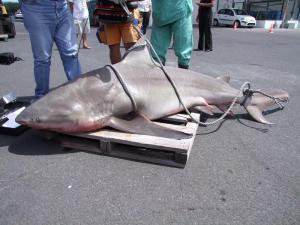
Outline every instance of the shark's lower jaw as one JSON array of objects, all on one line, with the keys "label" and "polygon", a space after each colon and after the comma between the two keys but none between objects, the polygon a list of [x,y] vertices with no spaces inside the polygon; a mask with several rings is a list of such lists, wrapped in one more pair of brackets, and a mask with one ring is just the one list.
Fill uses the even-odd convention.
[{"label": "shark's lower jaw", "polygon": [[47,130],[64,133],[78,133],[95,131],[96,130],[102,128],[99,124],[91,123],[85,123],[72,122],[68,123],[61,123],[57,124],[53,123],[49,124],[30,124],[30,127],[37,129],[43,130]]}]

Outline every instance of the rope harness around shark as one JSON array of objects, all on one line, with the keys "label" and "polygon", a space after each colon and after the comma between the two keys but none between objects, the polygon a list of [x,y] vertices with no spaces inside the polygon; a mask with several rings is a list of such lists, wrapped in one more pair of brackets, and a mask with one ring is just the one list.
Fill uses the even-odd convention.
[{"label": "rope harness around shark", "polygon": [[137,105],[135,100],[133,96],[129,90],[126,83],[125,82],[120,72],[112,65],[108,65],[104,66],[107,67],[111,69],[112,69],[112,70],[116,76],[119,81],[125,92],[128,96],[132,104],[133,110],[134,115],[136,112],[137,114]]},{"label": "rope harness around shark", "polygon": [[[202,122],[197,120],[193,117],[188,109],[185,105],[181,97],[175,84],[165,69],[160,59],[150,41],[145,37],[145,41],[148,46],[153,53],[156,58],[151,57],[153,64],[161,69],[170,83],[173,88],[176,95],[185,112],[188,114],[192,121],[200,125],[204,125],[205,126],[209,125],[213,125],[219,122],[225,118],[229,114],[233,107],[236,103],[239,97],[244,96],[244,99],[241,105],[244,106],[248,99],[253,96],[253,94],[257,93],[265,96],[271,98],[281,109],[285,108],[282,102],[287,102],[286,100],[269,95],[261,91],[257,90],[251,90],[249,82],[245,82],[240,88],[238,92],[228,108],[222,115],[221,117],[211,122]],[[133,96],[130,92],[125,82],[122,77],[121,73],[112,65],[107,65],[105,66],[111,68],[117,77],[121,84],[124,90],[130,99],[133,107],[133,112],[136,113],[137,111],[137,105],[135,100]],[[139,33],[140,37],[144,36],[140,31],[138,27],[134,23],[133,26],[138,33]],[[126,4],[121,4],[122,8],[127,12],[125,13],[130,13],[127,8]],[[141,46],[134,46],[127,51],[131,51]],[[155,61],[157,59],[158,63]],[[121,2],[123,1],[125,0],[121,0]]]},{"label": "rope harness around shark", "polygon": [[[155,50],[149,40],[146,37],[146,42],[152,51],[154,53],[155,57],[159,63],[159,65],[158,66],[154,59],[152,59],[153,63],[161,69],[172,86],[175,92],[180,103],[183,107],[185,111],[189,116],[192,120],[192,121],[201,125],[207,126],[208,125],[213,125],[219,122],[225,118],[230,112],[240,96],[242,95],[245,97],[242,105],[244,106],[244,105],[249,97],[253,96],[254,93],[258,93],[265,96],[271,98],[282,110],[285,106],[281,103],[287,101],[270,95],[258,90],[252,90],[250,87],[250,83],[246,82],[241,86],[239,91],[228,108],[222,115],[221,117],[211,122],[202,122],[195,119],[187,108],[183,102],[181,97],[175,84],[171,78],[168,74],[163,65]],[[135,26],[135,28],[140,34],[142,36],[141,32]]]},{"label": "rope harness around shark", "polygon": [[239,104],[243,106],[244,106],[248,98],[253,96],[256,93],[263,95],[270,98],[271,99],[278,105],[280,109],[282,109],[284,108],[284,104],[283,106],[282,102],[286,102],[289,100],[284,100],[280,98],[269,95],[264,92],[257,90],[252,90],[250,86],[250,83],[247,84],[248,88],[244,89],[243,92],[244,97],[245,97],[242,103]]}]

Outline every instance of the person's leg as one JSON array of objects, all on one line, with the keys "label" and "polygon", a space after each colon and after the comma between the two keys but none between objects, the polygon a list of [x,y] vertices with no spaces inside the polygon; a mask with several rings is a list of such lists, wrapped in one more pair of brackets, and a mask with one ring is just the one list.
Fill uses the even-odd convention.
[{"label": "person's leg", "polygon": [[81,24],[81,23],[80,19],[75,18],[73,19],[74,21],[74,28],[76,35],[78,44],[80,42],[82,33]]},{"label": "person's leg", "polygon": [[140,15],[141,13],[143,19],[142,22],[142,26],[141,30],[144,35],[146,34],[146,30],[149,24],[150,14],[150,12],[140,12]]},{"label": "person's leg", "polygon": [[59,51],[63,64],[66,75],[68,80],[72,80],[82,73],[81,68],[78,57],[78,48],[76,36],[73,25],[72,17],[69,10],[66,2],[55,1],[56,3],[57,25],[55,33],[54,39]]},{"label": "person's leg", "polygon": [[125,50],[127,50],[133,46],[136,42],[131,42],[127,43],[124,43]]},{"label": "person's leg", "polygon": [[145,20],[145,12],[140,12],[140,20],[142,25],[141,28],[141,32],[144,36],[145,34],[144,26]]},{"label": "person's leg", "polygon": [[29,33],[31,44],[34,61],[34,74],[36,85],[35,92],[35,96],[40,97],[48,93],[49,89],[49,81],[51,58],[54,32],[55,30],[55,3],[51,1],[43,0],[39,0],[34,2],[30,1],[23,0],[22,7],[21,9],[23,14],[23,21],[26,28]]},{"label": "person's leg", "polygon": [[82,37],[83,48],[88,49],[90,49],[89,45],[87,43],[87,35],[88,34],[84,33],[83,32]]},{"label": "person's leg", "polygon": [[211,15],[208,14],[205,21],[206,25],[205,26],[205,50],[208,51],[212,51],[213,48],[212,43],[211,25]]},{"label": "person's leg", "polygon": [[203,50],[204,49],[203,45],[204,37],[204,33],[205,25],[203,16],[202,14],[199,18],[199,35],[198,48],[199,50]]},{"label": "person's leg", "polygon": [[[151,37],[151,43],[161,61],[165,66],[166,58],[165,58],[167,51],[168,47],[169,47],[172,36],[171,26],[167,25],[165,26],[159,27],[154,24],[153,24],[152,28]],[[155,55],[152,56],[155,58]]]},{"label": "person's leg", "polygon": [[149,25],[151,13],[151,11],[147,12],[146,11],[145,20],[145,24],[143,25],[144,27],[144,31],[146,35],[146,33],[147,29]]},{"label": "person's leg", "polygon": [[121,61],[120,43],[118,44],[109,45],[110,55],[111,64],[113,64],[117,63]]},{"label": "person's leg", "polygon": [[83,40],[83,48],[90,49],[90,47],[87,42],[87,33],[91,32],[90,31],[90,25],[89,18],[85,19],[84,18],[82,22],[83,30],[82,38]]},{"label": "person's leg", "polygon": [[189,16],[178,20],[172,24],[174,47],[175,54],[178,58],[178,64],[180,68],[184,68],[187,69],[189,65],[191,57],[193,46],[193,38],[192,19],[192,15]]},{"label": "person's leg", "polygon": [[104,26],[104,30],[106,41],[106,43],[109,47],[109,51],[111,64],[114,64],[120,62],[121,58],[120,46],[121,38],[120,25],[118,24],[105,24]]}]

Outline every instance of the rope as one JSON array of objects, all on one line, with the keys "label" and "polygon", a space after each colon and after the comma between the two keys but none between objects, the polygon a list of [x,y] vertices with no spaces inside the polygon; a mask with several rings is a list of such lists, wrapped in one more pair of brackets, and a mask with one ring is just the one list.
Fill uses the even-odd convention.
[{"label": "rope", "polygon": [[257,90],[251,92],[253,92],[254,95],[254,93],[258,93],[265,96],[270,98],[278,105],[281,110],[285,107],[282,103],[282,102],[287,103],[288,101],[288,99],[285,99],[287,100],[281,98],[272,96],[265,93],[261,91]]},{"label": "rope", "polygon": [[[183,101],[178,91],[178,89],[173,81],[165,69],[163,65],[154,48],[150,42],[146,37],[145,40],[148,45],[154,54],[156,59],[157,59],[159,64],[157,64],[153,58],[152,56],[151,58],[154,63],[154,65],[158,66],[163,72],[168,80],[172,86],[178,99],[180,103],[184,109],[184,111],[188,114],[192,121],[198,124],[206,126],[207,125],[212,125],[217,123],[223,119],[229,114],[231,109],[232,109],[238,98],[243,92],[244,89],[246,85],[249,85],[249,82],[245,82],[241,87],[239,92],[238,93],[235,97],[230,106],[223,114],[222,116],[214,121],[210,122],[203,122],[199,121],[193,117],[191,113],[186,106]],[[134,27],[142,38],[143,35],[135,25]]]},{"label": "rope", "polygon": [[128,96],[129,97],[132,104],[133,109],[133,113],[136,114],[137,112],[137,105],[135,100],[133,96],[129,90],[125,82],[124,81],[122,76],[116,68],[112,65],[107,65],[104,67],[108,67],[112,69],[123,88],[125,92]]},{"label": "rope", "polygon": [[[207,122],[207,123],[199,121],[193,117],[191,113],[186,106],[183,101],[181,97],[175,84],[171,78],[168,74],[163,65],[154,48],[148,39],[145,36],[145,40],[148,45],[153,53],[154,53],[156,60],[157,58],[158,64],[151,56],[152,62],[153,62],[155,66],[159,67],[163,72],[173,88],[178,99],[180,103],[184,109],[184,111],[188,114],[192,121],[198,124],[206,126],[207,125],[212,125],[217,123],[226,117],[229,113],[233,106],[236,102],[238,98],[243,91],[245,86],[248,85],[248,82],[244,83],[241,87],[239,92],[236,96],[232,102],[230,106],[219,119],[216,120],[211,122]],[[144,36],[136,25],[133,24],[134,29],[137,31],[141,38],[142,37]],[[123,8],[127,8],[126,4],[125,6],[122,5]],[[134,46],[131,50],[135,49],[135,47]]]},{"label": "rope", "polygon": [[[150,50],[154,53],[156,60],[157,58],[158,63],[158,65],[152,56],[151,59],[155,66],[159,67],[163,72],[173,88],[176,95],[185,112],[188,114],[192,121],[200,125],[204,125],[205,126],[209,125],[213,125],[224,119],[230,112],[234,105],[237,101],[239,97],[243,94],[245,97],[241,105],[244,105],[248,98],[252,96],[254,93],[258,93],[270,98],[273,99],[276,104],[283,110],[284,106],[281,102],[285,102],[287,101],[267,94],[263,92],[258,90],[254,91],[250,89],[250,84],[249,82],[245,82],[240,88],[238,93],[237,94],[234,98],[229,107],[222,115],[222,116],[215,120],[211,122],[203,122],[199,121],[193,117],[188,109],[184,103],[181,97],[175,84],[165,69],[163,65],[154,48],[148,39],[145,36],[146,45],[147,43],[150,48]],[[125,83],[122,79],[120,74],[119,74],[117,70],[116,76],[120,76],[121,79],[119,79],[125,91],[128,95],[132,101],[133,107],[135,111],[133,112],[136,112],[137,108],[136,104],[132,96],[127,88]],[[130,13],[126,5],[121,0],[121,5],[127,14]],[[132,24],[134,28],[138,33],[142,38],[144,36],[136,25]],[[134,47],[129,50],[133,50],[136,48],[141,46],[134,46]],[[128,91],[126,92],[125,87]],[[248,86],[248,88],[244,87]]]}]

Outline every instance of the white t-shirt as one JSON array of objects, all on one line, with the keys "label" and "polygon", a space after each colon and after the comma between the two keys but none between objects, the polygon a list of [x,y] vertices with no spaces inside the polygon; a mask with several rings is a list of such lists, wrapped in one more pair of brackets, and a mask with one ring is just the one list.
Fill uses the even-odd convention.
[{"label": "white t-shirt", "polygon": [[87,2],[91,1],[89,0],[70,0],[68,1],[73,3],[73,18],[80,19],[85,19],[89,17],[88,7],[87,6]]},{"label": "white t-shirt", "polygon": [[149,12],[151,9],[151,4],[152,6],[151,0],[144,0],[142,1],[138,1],[138,8],[140,12]]}]

